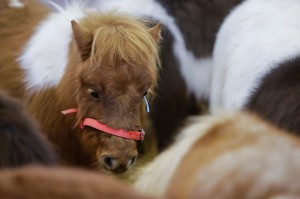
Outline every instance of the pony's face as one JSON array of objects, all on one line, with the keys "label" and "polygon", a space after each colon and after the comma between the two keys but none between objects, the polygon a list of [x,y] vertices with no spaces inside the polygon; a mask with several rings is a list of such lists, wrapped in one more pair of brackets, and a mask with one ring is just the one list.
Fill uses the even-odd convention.
[{"label": "pony's face", "polygon": [[[76,77],[78,75],[76,86],[76,97],[78,109],[78,123],[85,118],[92,118],[104,124],[116,129],[121,129],[133,131],[139,131],[142,127],[142,123],[145,118],[145,105],[143,98],[148,92],[151,93],[157,80],[157,43],[160,33],[160,24],[150,29],[142,25],[134,19],[124,16],[119,16],[107,15],[109,16],[97,18],[97,23],[101,22],[100,27],[95,28],[95,23],[81,21],[85,28],[73,21],[72,24],[74,38],[78,51],[75,56],[81,57],[81,61],[77,65]],[[114,173],[120,173],[125,171],[135,163],[138,155],[136,141],[111,135],[91,128],[85,128],[83,133],[78,136],[83,150],[89,157],[93,165],[99,169]]]},{"label": "pony's face", "polygon": [[147,93],[154,81],[147,66],[138,65],[134,65],[126,63],[121,63],[120,65],[112,67],[110,66],[98,66],[92,67],[88,70],[81,70],[78,97],[78,103],[80,107],[80,112],[87,117],[95,118],[107,125],[117,129],[122,129],[136,131],[141,129],[141,124],[145,115],[145,106],[143,98]]},{"label": "pony's face", "polygon": [[[88,70],[81,71],[80,78],[79,89],[77,93],[77,97],[79,113],[82,117],[81,120],[87,117],[95,119],[107,125],[116,129],[123,129],[133,131],[137,131],[141,129],[141,125],[145,117],[145,105],[143,98],[154,81],[147,66],[135,65],[123,63],[118,66],[115,66],[113,71],[111,67],[103,66],[92,67]],[[121,172],[126,170],[134,164],[138,155],[137,150],[136,141],[110,135],[91,128],[85,128],[81,138],[83,147],[86,147],[87,153],[91,154],[94,151],[95,156],[93,162],[96,162],[97,168],[111,170],[114,172]]]}]

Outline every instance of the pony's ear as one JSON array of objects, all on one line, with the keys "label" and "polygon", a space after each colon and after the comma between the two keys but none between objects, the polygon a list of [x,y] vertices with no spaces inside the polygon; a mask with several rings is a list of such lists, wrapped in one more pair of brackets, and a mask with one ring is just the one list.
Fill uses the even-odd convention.
[{"label": "pony's ear", "polygon": [[155,26],[149,29],[148,30],[148,31],[153,38],[158,44],[161,38],[161,24],[159,23],[158,22]]},{"label": "pony's ear", "polygon": [[87,59],[90,56],[93,39],[93,36],[91,32],[82,27],[80,27],[78,23],[74,20],[71,21],[72,26],[73,34],[79,50],[81,54],[81,57],[83,61]]}]

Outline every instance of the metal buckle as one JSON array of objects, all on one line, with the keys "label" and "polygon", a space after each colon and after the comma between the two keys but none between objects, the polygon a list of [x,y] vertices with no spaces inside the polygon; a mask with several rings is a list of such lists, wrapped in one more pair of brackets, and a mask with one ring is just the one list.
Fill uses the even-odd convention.
[{"label": "metal buckle", "polygon": [[142,129],[140,129],[141,133],[141,137],[140,135],[141,139],[141,141],[143,141],[145,136],[145,131]]},{"label": "metal buckle", "polygon": [[80,122],[80,128],[83,129],[84,129],[83,120]]}]

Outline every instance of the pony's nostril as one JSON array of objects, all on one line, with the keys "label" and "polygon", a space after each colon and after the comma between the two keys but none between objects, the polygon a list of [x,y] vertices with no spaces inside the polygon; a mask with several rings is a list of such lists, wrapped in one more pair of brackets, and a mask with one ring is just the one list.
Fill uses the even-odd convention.
[{"label": "pony's nostril", "polygon": [[103,162],[104,166],[108,169],[112,169],[111,170],[117,167],[117,160],[115,158],[108,156],[107,156],[103,158]]},{"label": "pony's nostril", "polygon": [[128,166],[131,166],[135,164],[137,160],[138,155],[137,157],[137,155],[133,157],[134,158],[129,159],[128,164]]},{"label": "pony's nostril", "polygon": [[136,155],[131,158],[120,158],[108,156],[104,156],[101,161],[102,164],[105,169],[117,174],[122,173],[126,171],[136,163],[138,155]]}]

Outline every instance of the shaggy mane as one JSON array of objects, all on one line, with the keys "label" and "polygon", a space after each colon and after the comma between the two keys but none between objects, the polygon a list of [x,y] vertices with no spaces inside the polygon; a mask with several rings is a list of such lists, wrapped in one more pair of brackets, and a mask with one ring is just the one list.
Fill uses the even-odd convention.
[{"label": "shaggy mane", "polygon": [[[93,40],[91,52],[91,65],[95,65],[110,67],[118,66],[122,63],[127,63],[135,65],[153,66],[155,67],[150,68],[155,79],[157,79],[157,74],[160,67],[159,50],[158,44],[152,37],[147,30],[148,30],[147,24],[148,22],[123,13],[121,13],[114,11],[110,11],[105,13],[93,12],[86,13],[85,17],[79,22],[82,27],[92,32],[93,36]],[[155,88],[156,84],[153,85]]]}]

